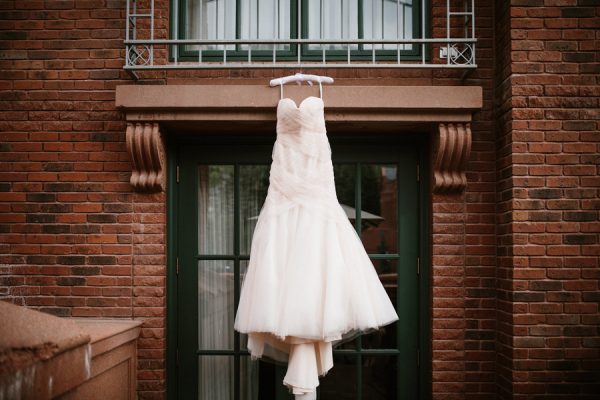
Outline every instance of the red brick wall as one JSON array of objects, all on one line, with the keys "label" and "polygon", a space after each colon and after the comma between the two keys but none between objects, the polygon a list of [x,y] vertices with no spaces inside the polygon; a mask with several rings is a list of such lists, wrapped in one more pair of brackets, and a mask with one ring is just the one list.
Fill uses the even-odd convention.
[{"label": "red brick wall", "polygon": [[[433,397],[437,399],[490,398],[498,390],[505,399],[514,393],[540,389],[554,391],[586,385],[546,385],[544,380],[593,378],[590,364],[597,356],[598,288],[597,136],[598,96],[594,55],[598,50],[594,33],[598,18],[584,16],[593,8],[567,0],[514,1],[510,9],[505,1],[477,3],[478,69],[461,81],[459,71],[393,70],[342,70],[314,71],[335,76],[339,84],[424,85],[476,85],[484,87],[484,109],[475,115],[472,127],[474,140],[466,192],[458,196],[432,196],[432,297]],[[165,195],[135,194],[129,186],[130,163],[125,151],[123,115],[114,108],[114,86],[135,83],[123,72],[124,0],[31,1],[0,2],[0,157],[0,247],[2,270],[0,293],[14,302],[65,316],[135,317],[144,321],[139,347],[139,396],[144,399],[163,398],[165,387]],[[149,80],[136,83],[259,83],[290,71],[155,72],[144,75]],[[166,35],[168,0],[155,2],[160,16],[156,27],[158,35]],[[431,28],[436,36],[445,36],[445,21],[435,17]],[[443,15],[444,0],[433,0],[433,16]]]},{"label": "red brick wall", "polygon": [[498,336],[499,393],[501,398],[595,398],[600,391],[599,291],[600,268],[598,263],[600,223],[598,217],[600,180],[598,166],[600,162],[598,125],[600,89],[598,84],[600,9],[596,1],[578,0],[514,0],[511,7],[500,6],[510,17],[510,23],[504,18],[506,28],[499,28],[513,40],[497,40],[499,54],[509,54],[510,64],[499,75],[497,97],[501,109],[498,120]]},{"label": "red brick wall", "polygon": [[13,302],[61,316],[133,317],[144,321],[139,344],[139,390],[142,398],[160,398],[164,388],[165,286],[165,214],[164,195],[141,195],[132,192],[129,182],[131,167],[124,140],[125,128],[122,115],[114,107],[115,85],[132,82],[123,70],[124,1],[32,1],[0,1],[0,158],[0,244],[1,264],[0,293]]},{"label": "red brick wall", "polygon": [[[435,71],[431,85],[464,85],[481,86],[483,90],[483,109],[475,114],[472,126],[473,140],[472,151],[467,170],[468,183],[465,192],[459,195],[432,195],[432,295],[433,399],[470,399],[487,398],[495,392],[494,381],[495,294],[493,289],[495,278],[495,143],[493,123],[494,25],[494,11],[490,4],[476,5],[477,69],[462,80],[443,78],[454,75],[446,71]],[[445,19],[434,20],[433,37],[445,37]],[[433,1],[434,15],[445,15],[445,1]]]}]

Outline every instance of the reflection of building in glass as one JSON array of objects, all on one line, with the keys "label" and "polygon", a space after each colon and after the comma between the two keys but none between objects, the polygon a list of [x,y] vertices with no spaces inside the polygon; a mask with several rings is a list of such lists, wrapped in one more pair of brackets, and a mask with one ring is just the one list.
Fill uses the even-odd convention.
[{"label": "reflection of building in glass", "polygon": [[[397,252],[397,190],[396,167],[386,166],[372,166],[377,169],[376,184],[372,187],[377,191],[374,195],[378,201],[380,219],[377,224],[369,223],[363,224],[361,236],[365,247],[370,254],[388,254]],[[382,260],[376,260],[379,273],[386,272],[395,270],[389,261]],[[365,195],[374,196],[370,193]],[[366,220],[370,222],[375,222],[372,220]]]}]

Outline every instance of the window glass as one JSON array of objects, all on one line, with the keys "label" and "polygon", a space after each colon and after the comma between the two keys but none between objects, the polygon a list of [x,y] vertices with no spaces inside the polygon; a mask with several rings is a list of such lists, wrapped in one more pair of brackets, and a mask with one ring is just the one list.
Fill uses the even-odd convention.
[{"label": "window glass", "polygon": [[234,368],[234,358],[231,356],[217,356],[203,355],[198,357],[198,371],[199,375],[198,384],[198,399],[201,400],[205,399],[226,400],[233,398]]},{"label": "window glass", "polygon": [[234,314],[234,271],[233,260],[201,260],[198,264],[198,350],[232,350],[234,345],[234,332],[233,328]]},{"label": "window glass", "polygon": [[319,400],[354,400],[358,399],[358,375],[360,370],[357,367],[358,358],[353,354],[344,354],[342,355],[334,354],[334,367],[325,376],[320,378],[320,383],[318,388],[319,396]]},{"label": "window glass", "polygon": [[258,218],[266,197],[269,183],[269,173],[270,169],[269,165],[240,165],[239,169],[240,207],[239,219],[240,233],[240,254],[249,255],[252,241],[252,237]]},{"label": "window glass", "polygon": [[[313,39],[358,39],[359,17],[358,0],[334,0],[330,1],[320,0],[308,0],[308,38]],[[334,49],[346,49],[347,45],[333,44],[327,45],[310,45],[309,49],[322,49],[323,47],[327,50]],[[358,45],[352,45],[350,49],[358,49]]]},{"label": "window glass", "polygon": [[[241,2],[241,12],[240,31],[242,39],[290,39],[290,24],[291,20],[290,15],[290,0],[247,0]],[[252,46],[252,50],[272,50],[273,46],[268,44]],[[289,45],[278,45],[276,50],[283,50],[289,48]],[[242,46],[242,49],[247,50],[247,46]]]},{"label": "window glass", "polygon": [[[413,38],[413,0],[363,0],[363,37],[366,39],[409,39]],[[396,50],[397,45],[389,45],[377,44],[374,49],[387,49]],[[405,44],[400,47],[401,50],[411,50],[413,45]],[[372,49],[372,45],[365,45],[365,49]]]},{"label": "window glass", "polygon": [[[191,0],[187,2],[185,39],[236,39],[236,0]],[[223,49],[223,45],[208,45],[202,50]],[[190,50],[198,50],[200,46],[192,45],[187,47]],[[234,46],[227,46],[227,49],[234,49]]]},{"label": "window glass", "polygon": [[[314,39],[410,39],[414,38],[415,0],[303,0],[299,9],[297,0],[180,0],[185,14],[185,24],[183,37],[187,39],[288,39],[297,37],[295,32],[302,31],[305,38]],[[352,44],[349,49],[355,51],[364,50],[369,54],[373,47],[377,50],[413,50],[413,45],[409,44],[398,45],[392,44],[362,45]],[[230,56],[236,51],[248,51],[249,45],[215,45],[204,45],[201,50],[227,50]],[[307,50],[316,51],[347,50],[348,46],[344,44],[312,44],[307,46]],[[250,47],[254,51],[273,51],[273,44],[261,44]],[[275,46],[277,50],[295,50],[295,46],[283,44]],[[186,45],[186,51],[197,51],[201,47],[197,45]]]},{"label": "window glass", "polygon": [[374,356],[363,356],[362,383],[362,399],[377,400],[385,400],[397,398],[397,387],[398,383],[397,374],[397,356],[391,355],[378,355]]},{"label": "window glass", "polygon": [[366,249],[369,254],[397,254],[398,193],[397,176],[397,169],[396,165],[363,164],[361,171],[362,183],[361,198],[361,238]]},{"label": "window glass", "polygon": [[233,254],[234,224],[234,165],[199,165],[198,170],[199,181],[198,190],[198,250],[200,255],[227,254]]},{"label": "window glass", "polygon": [[[238,37],[242,39],[290,39],[291,9],[290,0],[246,0],[240,1],[240,10],[238,22],[237,0],[189,0],[187,4],[185,39],[236,39],[236,28],[239,24],[239,32]],[[222,50],[225,46],[226,50],[235,50],[235,46],[209,45],[202,48],[202,50]],[[272,44],[253,45],[251,50],[272,50]],[[278,45],[277,50],[289,49],[289,45]],[[190,45],[187,50],[198,50],[200,46]],[[248,46],[243,44],[241,50],[247,50]]]}]

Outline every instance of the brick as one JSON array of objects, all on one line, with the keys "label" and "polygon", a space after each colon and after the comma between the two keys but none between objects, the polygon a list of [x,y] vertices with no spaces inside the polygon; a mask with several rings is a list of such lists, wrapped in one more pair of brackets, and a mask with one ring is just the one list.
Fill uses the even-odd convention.
[{"label": "brick", "polygon": [[585,211],[570,211],[564,213],[564,220],[567,221],[594,221],[598,219],[598,214],[597,212]]},{"label": "brick", "polygon": [[544,347],[544,338],[532,337],[519,337],[514,339],[514,346],[517,347],[533,348],[540,347]]},{"label": "brick", "polygon": [[46,225],[42,226],[42,232],[52,234],[68,233],[72,230],[71,229],[70,225]]},{"label": "brick", "polygon": [[568,18],[574,17],[578,18],[583,17],[595,17],[595,9],[592,7],[565,7],[561,9],[561,13],[563,17]]},{"label": "brick", "polygon": [[72,277],[60,277],[58,278],[57,279],[57,284],[60,286],[77,286],[84,285],[86,281],[84,278]]},{"label": "brick", "polygon": [[88,214],[87,217],[88,222],[93,223],[115,223],[116,221],[116,217],[115,215],[107,214]]},{"label": "brick", "polygon": [[113,256],[92,256],[88,257],[88,263],[94,265],[111,265],[116,263],[116,258]]},{"label": "brick", "polygon": [[546,49],[552,51],[562,51],[577,50],[577,44],[576,42],[568,41],[548,41],[550,42],[546,42]]},{"label": "brick", "polygon": [[560,290],[562,289],[562,283],[559,281],[532,281],[529,285],[531,290],[538,291]]},{"label": "brick", "polygon": [[593,53],[575,52],[568,52],[566,53],[562,53],[562,60],[566,62],[584,63],[588,63],[593,62],[595,58]]},{"label": "brick", "polygon": [[592,131],[596,129],[596,124],[592,121],[564,121],[562,124],[562,128],[565,130],[579,131],[586,130]]},{"label": "brick", "polygon": [[32,202],[52,202],[56,201],[56,195],[51,193],[27,193],[26,196],[26,200]]},{"label": "brick", "polygon": [[67,255],[69,256],[61,256],[57,257],[57,263],[59,264],[72,265],[80,265],[85,263],[85,257],[83,256]]}]

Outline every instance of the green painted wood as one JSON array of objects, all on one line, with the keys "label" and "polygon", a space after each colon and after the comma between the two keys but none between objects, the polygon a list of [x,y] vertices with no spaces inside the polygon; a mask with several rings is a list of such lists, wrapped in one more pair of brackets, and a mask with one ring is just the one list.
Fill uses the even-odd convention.
[{"label": "green painted wood", "polygon": [[429,266],[431,265],[430,244],[428,238],[430,237],[431,217],[428,205],[431,204],[431,195],[429,191],[429,181],[430,171],[427,152],[428,146],[422,144],[419,149],[420,180],[418,186],[419,208],[419,253],[421,261],[419,288],[420,332],[418,337],[419,341],[420,354],[419,387],[419,399],[424,400],[431,400],[432,390],[431,372],[432,370],[431,325],[431,317],[429,312],[432,308],[430,293],[431,270]]},{"label": "green painted wood", "polygon": [[[240,166],[237,162],[234,166],[234,254],[239,256],[240,250],[240,240],[239,235],[240,229],[239,225],[240,211]],[[234,371],[235,375],[234,384],[234,400],[240,400],[240,355],[236,354],[234,358]],[[240,265],[239,258],[234,261],[234,304],[238,305],[240,294]],[[234,349],[239,352],[240,349],[240,334],[236,331],[234,334]]]},{"label": "green painted wood", "polygon": [[178,236],[178,220],[176,212],[178,208],[178,188],[176,182],[176,169],[179,158],[179,148],[169,136],[167,139],[167,182],[169,182],[167,189],[167,234],[169,239],[167,242],[167,310],[167,333],[166,337],[167,341],[167,392],[169,400],[176,399],[178,395],[177,391],[178,387],[176,383],[178,371],[177,358],[177,324],[178,318],[177,285],[176,265]]},{"label": "green painted wood", "polygon": [[[356,162],[355,200],[355,229],[358,235],[361,236],[362,216],[362,179],[363,181],[362,172],[362,167],[361,162]],[[357,390],[356,396],[358,400],[362,399],[363,386],[362,352],[362,337],[358,336],[356,344],[356,368]]]},{"label": "green painted wood", "polygon": [[401,257],[398,261],[397,289],[398,297],[397,309],[401,323],[398,324],[398,347],[400,351],[398,374],[398,399],[418,399],[418,379],[417,356],[419,329],[419,320],[421,316],[418,305],[419,291],[419,276],[417,272],[417,259],[419,252],[418,229],[417,162],[417,156],[414,151],[404,151],[398,163],[398,182],[399,186],[398,197],[398,246]]},{"label": "green painted wood", "polygon": [[198,180],[197,161],[189,149],[184,147],[180,163],[179,206],[177,211],[179,228],[177,248],[179,256],[178,297],[179,313],[178,330],[179,365],[179,392],[183,398],[198,398],[198,358],[196,354],[198,339],[198,302],[197,298],[198,272],[198,263],[195,258],[198,246],[197,227],[198,216],[197,197],[197,184]]}]

